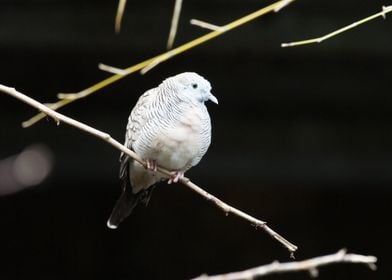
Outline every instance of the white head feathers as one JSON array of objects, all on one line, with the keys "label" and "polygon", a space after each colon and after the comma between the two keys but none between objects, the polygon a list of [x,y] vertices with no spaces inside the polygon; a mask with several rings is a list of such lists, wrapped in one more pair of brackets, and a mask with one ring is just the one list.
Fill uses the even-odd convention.
[{"label": "white head feathers", "polygon": [[204,102],[209,100],[214,103],[218,104],[218,100],[211,92],[211,86],[209,82],[201,76],[196,73],[192,72],[185,72],[169,78],[163,81],[162,86],[168,86],[168,85],[176,87],[178,90],[178,92],[191,99],[196,100],[200,102]]}]

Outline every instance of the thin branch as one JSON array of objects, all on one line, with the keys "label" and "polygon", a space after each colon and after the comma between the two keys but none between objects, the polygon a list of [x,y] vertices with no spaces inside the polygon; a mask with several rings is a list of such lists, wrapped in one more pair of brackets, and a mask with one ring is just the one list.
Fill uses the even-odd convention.
[{"label": "thin branch", "polygon": [[145,74],[152,69],[158,65],[162,62],[166,61],[167,60],[176,55],[176,54],[173,49],[173,51],[169,51],[165,53],[164,54],[157,57],[150,63],[140,70],[140,72],[143,76]]},{"label": "thin branch", "polygon": [[[98,68],[103,71],[113,74],[124,75],[126,70],[122,69],[108,65],[101,63],[99,63]],[[59,94],[58,97],[58,98],[62,99],[67,96],[66,95],[64,96]]]},{"label": "thin branch", "polygon": [[223,27],[219,26],[203,21],[196,19],[191,19],[190,22],[190,24],[197,26],[210,30],[218,30]]},{"label": "thin branch", "polygon": [[[231,22],[223,26],[219,30],[215,30],[164,53],[151,58],[132,66],[124,69],[124,74],[115,74],[79,92],[71,94],[69,97],[62,95],[63,99],[56,102],[49,107],[58,109],[87,96],[131,74],[146,68],[148,70],[162,62],[187,51],[208,41],[220,36],[224,33],[239,27],[245,24],[269,13],[274,12],[276,8],[282,7],[282,3],[287,3],[287,0],[281,0],[272,4]],[[41,113],[22,123],[22,127],[29,127],[45,117],[45,114]]]},{"label": "thin branch", "polygon": [[271,274],[285,273],[290,272],[307,271],[314,277],[318,277],[318,269],[319,267],[337,263],[359,263],[368,265],[370,269],[375,270],[376,266],[377,258],[373,256],[367,256],[355,254],[347,254],[346,250],[342,249],[336,253],[296,262],[292,262],[280,263],[276,261],[269,264],[249,269],[242,271],[212,276],[203,275],[192,280],[246,280]]},{"label": "thin branch", "polygon": [[120,33],[121,28],[121,24],[125,8],[127,0],[119,0],[116,16],[115,21],[115,31],[116,33]]},{"label": "thin branch", "polygon": [[392,5],[388,6],[383,6],[383,7],[382,11],[377,13],[358,21],[332,32],[320,37],[299,41],[292,42],[288,43],[283,43],[282,42],[281,47],[291,47],[303,45],[316,43],[320,43],[324,41],[340,34],[356,27],[379,17],[381,17],[386,18],[386,14],[392,12]]},{"label": "thin branch", "polygon": [[[192,25],[198,26],[205,29],[216,31],[223,27],[203,21],[196,19],[191,19],[190,22],[191,26]],[[277,4],[273,10],[275,12],[279,12],[279,11],[287,6],[295,0],[284,0]]]},{"label": "thin branch", "polygon": [[278,5],[275,7],[274,12],[278,12],[282,9],[289,5],[290,4],[296,0],[285,0],[283,1]]},{"label": "thin branch", "polygon": [[175,0],[175,4],[172,18],[170,31],[169,34],[167,45],[167,49],[169,50],[172,49],[176,35],[178,29],[178,25],[181,11],[182,5],[182,0]]},{"label": "thin branch", "polygon": [[[29,105],[36,108],[46,115],[54,119],[58,124],[62,122],[88,133],[103,140],[117,149],[125,153],[141,164],[146,167],[146,163],[135,153],[114,139],[107,133],[101,131],[68,117],[53,110],[41,103],[19,92],[12,88],[0,85],[0,91],[12,96]],[[296,251],[298,247],[287,240],[267,226],[265,222],[257,219],[242,211],[231,206],[205,191],[187,178],[182,178],[180,182],[202,196],[222,210],[227,214],[231,213],[249,222],[257,228],[261,228],[262,229],[288,249],[291,254],[292,254]],[[169,177],[172,174],[166,169],[159,167],[157,171]]]}]

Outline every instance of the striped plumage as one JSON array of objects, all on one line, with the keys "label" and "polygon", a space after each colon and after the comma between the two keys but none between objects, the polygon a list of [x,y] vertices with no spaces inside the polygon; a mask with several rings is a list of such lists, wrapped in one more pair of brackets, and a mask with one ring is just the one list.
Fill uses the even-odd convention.
[{"label": "striped plumage", "polygon": [[173,177],[169,179],[169,183],[177,181],[189,168],[198,164],[210,145],[211,135],[211,127],[210,118],[204,102],[210,100],[217,104],[217,99],[210,93],[211,87],[209,82],[202,77],[195,73],[186,72],[166,79],[158,87],[147,91],[141,96],[130,114],[126,131],[125,145],[133,150],[147,162],[149,166],[148,170],[125,154],[121,154],[120,178],[122,182],[122,193],[115,206],[107,224],[109,228],[116,228],[118,224],[130,214],[139,201],[147,205],[154,184],[161,180],[168,179],[155,172],[156,164],[173,172]]}]

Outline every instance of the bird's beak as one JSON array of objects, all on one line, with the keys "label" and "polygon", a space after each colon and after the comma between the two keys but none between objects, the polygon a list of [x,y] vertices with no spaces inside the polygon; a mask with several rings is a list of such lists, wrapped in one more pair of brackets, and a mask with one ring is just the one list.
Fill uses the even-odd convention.
[{"label": "bird's beak", "polygon": [[207,99],[213,102],[213,103],[218,104],[218,100],[213,94],[209,93],[209,98]]}]

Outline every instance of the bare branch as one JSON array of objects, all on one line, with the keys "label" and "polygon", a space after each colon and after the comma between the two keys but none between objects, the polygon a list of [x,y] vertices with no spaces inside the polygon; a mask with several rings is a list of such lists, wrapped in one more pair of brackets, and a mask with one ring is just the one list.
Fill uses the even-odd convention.
[{"label": "bare branch", "polygon": [[209,30],[213,30],[215,31],[220,29],[221,28],[223,27],[219,26],[203,21],[195,19],[191,19],[190,22],[190,24],[201,27]]},{"label": "bare branch", "polygon": [[[229,23],[216,30],[210,32],[204,35],[186,43],[169,51],[146,60],[125,69],[123,74],[115,74],[103,80],[98,82],[83,90],[77,93],[73,94],[74,99],[69,96],[65,99],[58,101],[48,106],[53,109],[57,109],[65,106],[79,99],[86,97],[111,84],[131,74],[141,70],[144,73],[151,69],[158,64],[187,51],[219,36],[226,32],[230,31],[271,12],[274,12],[276,8],[282,7],[282,3],[287,3],[287,0],[281,0],[274,3],[240,18]],[[45,117],[45,114],[41,113],[22,123],[22,127],[29,127]]]},{"label": "bare branch", "polygon": [[127,0],[119,0],[118,7],[115,20],[115,31],[116,33],[120,33],[121,28],[121,24]]},{"label": "bare branch", "polygon": [[158,65],[162,62],[163,62],[171,58],[171,57],[176,55],[177,54],[173,51],[169,51],[165,53],[164,54],[157,57],[153,60],[152,59],[151,63],[150,63],[140,70],[140,72],[143,76],[145,74],[152,69]]},{"label": "bare branch", "polygon": [[[101,63],[99,63],[98,68],[103,71],[113,74],[124,75],[126,70],[122,69],[108,65]],[[58,98],[61,99],[61,96],[60,98],[58,94]],[[64,98],[63,96],[62,98]]]},{"label": "bare branch", "polygon": [[283,1],[278,5],[275,7],[274,12],[278,12],[282,9],[289,5],[290,4],[294,1],[296,0],[286,0],[284,1]]},{"label": "bare branch", "polygon": [[292,262],[280,263],[276,261],[269,264],[249,269],[242,271],[212,276],[203,275],[192,280],[246,280],[271,274],[285,273],[289,272],[308,271],[312,276],[317,277],[319,267],[337,263],[359,263],[368,265],[370,269],[375,270],[377,259],[375,256],[367,256],[355,254],[347,254],[346,250],[342,249],[336,253],[332,254],[296,262]]},{"label": "bare branch", "polygon": [[175,0],[175,4],[172,18],[170,31],[169,34],[167,45],[167,50],[172,49],[176,35],[178,27],[179,20],[182,6],[182,0]]},{"label": "bare branch", "polygon": [[[223,28],[224,27],[220,26],[200,20],[196,19],[191,19],[190,22],[191,25],[199,26],[200,27],[206,29],[215,31]],[[287,6],[292,2],[295,0],[286,0],[284,1],[283,1],[278,5],[275,7],[274,12],[278,12],[282,9]]]},{"label": "bare branch", "polygon": [[382,11],[378,13],[372,15],[361,20],[355,22],[351,24],[332,32],[320,37],[299,41],[292,42],[288,43],[283,43],[282,42],[281,47],[291,47],[303,45],[316,43],[320,43],[324,41],[340,34],[372,20],[376,18],[381,17],[386,18],[386,14],[392,12],[392,5],[388,6],[384,6]]},{"label": "bare branch", "polygon": [[[54,119],[58,123],[63,122],[78,129],[88,133],[103,140],[117,149],[125,153],[141,164],[146,167],[145,161],[135,153],[114,139],[107,133],[101,131],[75,120],[53,110],[41,103],[17,91],[13,88],[7,87],[3,85],[0,85],[0,91],[12,96],[29,105],[36,108],[46,115]],[[227,204],[216,197],[210,194],[192,182],[187,178],[181,178],[180,182],[208,200],[224,211],[227,214],[231,213],[249,222],[257,228],[261,228],[262,229],[288,249],[291,254],[292,254],[296,251],[298,247],[287,240],[267,226],[265,222],[257,219],[244,212],[233,207]],[[158,172],[170,177],[171,173],[164,168],[158,167]]]}]

